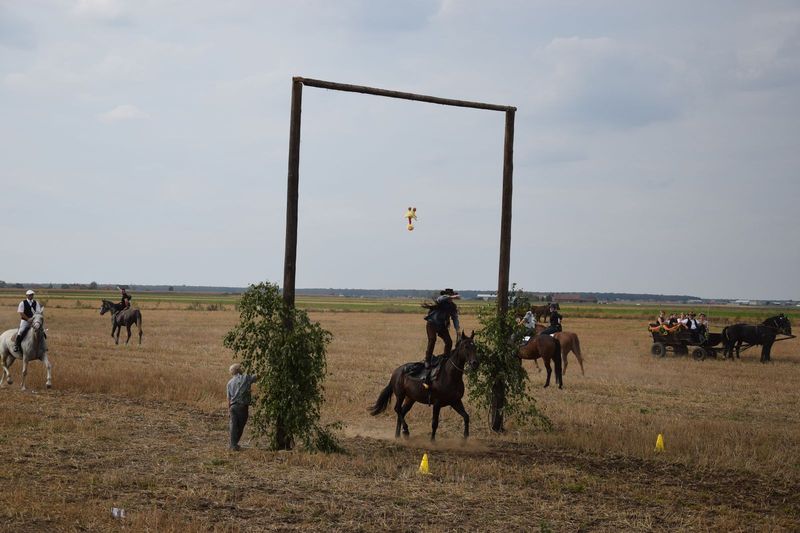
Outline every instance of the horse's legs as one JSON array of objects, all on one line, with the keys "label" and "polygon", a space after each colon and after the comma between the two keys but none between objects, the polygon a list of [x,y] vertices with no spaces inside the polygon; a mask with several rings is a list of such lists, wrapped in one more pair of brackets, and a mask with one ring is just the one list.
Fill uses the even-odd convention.
[{"label": "horse's legs", "polygon": [[771,351],[772,343],[765,343],[762,348],[761,361],[763,363],[772,361],[771,360]]},{"label": "horse's legs", "polygon": [[740,349],[742,344],[742,340],[738,340],[740,341],[737,341],[735,346],[736,352],[736,358],[739,359],[740,359]]},{"label": "horse's legs", "polygon": [[440,410],[441,410],[441,405],[439,401],[435,401],[433,404],[432,425],[431,441],[435,441],[435,435],[438,427]]},{"label": "horse's legs", "polygon": [[550,383],[551,375],[552,371],[551,369],[550,360],[546,358],[543,358],[545,367],[547,372],[546,383],[545,382],[544,388],[545,388],[549,387]]},{"label": "horse's legs", "polygon": [[397,416],[396,427],[395,438],[399,438],[400,436],[401,427],[404,421],[403,418],[403,410],[402,406],[404,399],[401,395],[396,395],[397,397],[395,407],[395,411]]},{"label": "horse's legs", "polygon": [[563,347],[562,352],[562,374],[563,376],[566,372],[568,361],[568,360],[567,356],[569,352],[570,351]]},{"label": "horse's legs", "polygon": [[26,377],[27,373],[28,361],[26,356],[23,356],[22,361],[22,371],[21,386],[21,390],[27,390],[25,384]]},{"label": "horse's legs", "polygon": [[132,333],[131,330],[131,326],[129,323],[126,327],[127,331],[127,337],[125,342],[126,346],[128,344]]},{"label": "horse's legs", "polygon": [[116,330],[115,343],[117,346],[119,342],[119,337],[121,330],[121,326],[118,326]]},{"label": "horse's legs", "polygon": [[46,384],[46,388],[49,389],[52,387],[52,377],[51,373],[52,369],[52,366],[49,360],[47,353],[45,353],[42,358],[42,362],[43,362],[46,368],[47,376]]},{"label": "horse's legs", "polygon": [[457,401],[450,406],[463,418],[464,422],[464,439],[468,438],[469,434],[469,424],[470,418],[463,405],[462,400]]},{"label": "horse's legs", "polygon": [[10,377],[10,373],[8,369],[7,358],[9,357],[5,355],[3,355],[2,362],[2,376],[0,376],[0,386],[2,386],[7,376],[9,379],[9,385],[11,382]]},{"label": "horse's legs", "polygon": [[7,377],[7,384],[12,386],[13,382],[12,377],[10,373],[10,368],[16,359],[11,355],[5,355],[3,362],[3,369],[4,373]]}]

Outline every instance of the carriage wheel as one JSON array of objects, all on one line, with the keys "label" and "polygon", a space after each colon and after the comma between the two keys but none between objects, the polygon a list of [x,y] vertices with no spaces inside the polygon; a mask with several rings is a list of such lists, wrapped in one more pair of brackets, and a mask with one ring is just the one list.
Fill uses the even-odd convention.
[{"label": "carriage wheel", "polygon": [[701,347],[698,347],[694,349],[692,353],[692,357],[696,360],[701,361],[705,359],[707,354],[706,350]]},{"label": "carriage wheel", "polygon": [[652,344],[651,351],[652,355],[653,355],[657,357],[664,357],[666,354],[666,346],[662,343],[657,343],[659,342]]}]

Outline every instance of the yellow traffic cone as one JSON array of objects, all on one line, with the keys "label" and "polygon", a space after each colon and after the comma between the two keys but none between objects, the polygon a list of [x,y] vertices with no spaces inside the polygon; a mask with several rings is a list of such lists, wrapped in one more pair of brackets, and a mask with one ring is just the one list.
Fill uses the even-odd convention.
[{"label": "yellow traffic cone", "polygon": [[427,453],[425,453],[422,458],[422,460],[419,467],[419,473],[428,475],[429,474],[430,474],[429,470],[429,466]]},{"label": "yellow traffic cone", "polygon": [[663,452],[664,450],[664,443],[663,436],[662,434],[658,434],[655,449],[656,452]]}]

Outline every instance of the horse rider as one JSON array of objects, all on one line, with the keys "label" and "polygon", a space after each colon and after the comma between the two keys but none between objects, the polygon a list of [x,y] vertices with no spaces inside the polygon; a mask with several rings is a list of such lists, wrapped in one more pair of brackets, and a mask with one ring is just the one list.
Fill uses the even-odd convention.
[{"label": "horse rider", "polygon": [[40,310],[41,308],[40,304],[34,299],[35,292],[32,290],[26,290],[26,299],[22,300],[19,305],[17,310],[21,319],[14,346],[13,351],[21,354],[22,350],[21,343],[28,330],[30,329],[34,313]]},{"label": "horse rider", "polygon": [[121,307],[120,311],[125,310],[130,308],[130,303],[131,297],[126,291],[126,287],[120,287],[121,293],[121,299],[120,303]]},{"label": "horse rider", "polygon": [[531,310],[528,310],[522,319],[522,324],[526,329],[526,336],[535,336],[535,331],[536,321],[535,316]]},{"label": "horse rider", "polygon": [[558,332],[562,331],[562,326],[561,324],[563,316],[557,310],[556,304],[550,304],[550,325],[546,328],[540,332],[540,335],[547,335]]},{"label": "horse rider", "polygon": [[425,356],[425,363],[426,375],[425,388],[430,387],[430,376],[431,360],[437,337],[441,337],[444,343],[444,356],[449,355],[452,347],[452,339],[448,330],[451,319],[455,330],[457,334],[460,329],[458,309],[453,300],[460,299],[460,295],[451,288],[446,288],[440,292],[425,318],[426,324],[426,332],[428,341]]}]

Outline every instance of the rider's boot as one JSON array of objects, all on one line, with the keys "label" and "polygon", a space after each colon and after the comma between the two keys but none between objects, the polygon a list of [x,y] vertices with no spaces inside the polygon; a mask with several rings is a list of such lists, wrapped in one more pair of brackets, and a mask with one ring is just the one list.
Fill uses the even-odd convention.
[{"label": "rider's boot", "polygon": [[15,340],[13,350],[16,353],[20,353],[22,352],[21,343],[22,339],[18,333],[15,337]]},{"label": "rider's boot", "polygon": [[425,368],[426,372],[425,374],[425,378],[423,382],[423,387],[429,390],[431,385],[431,356],[426,354],[425,363]]}]

